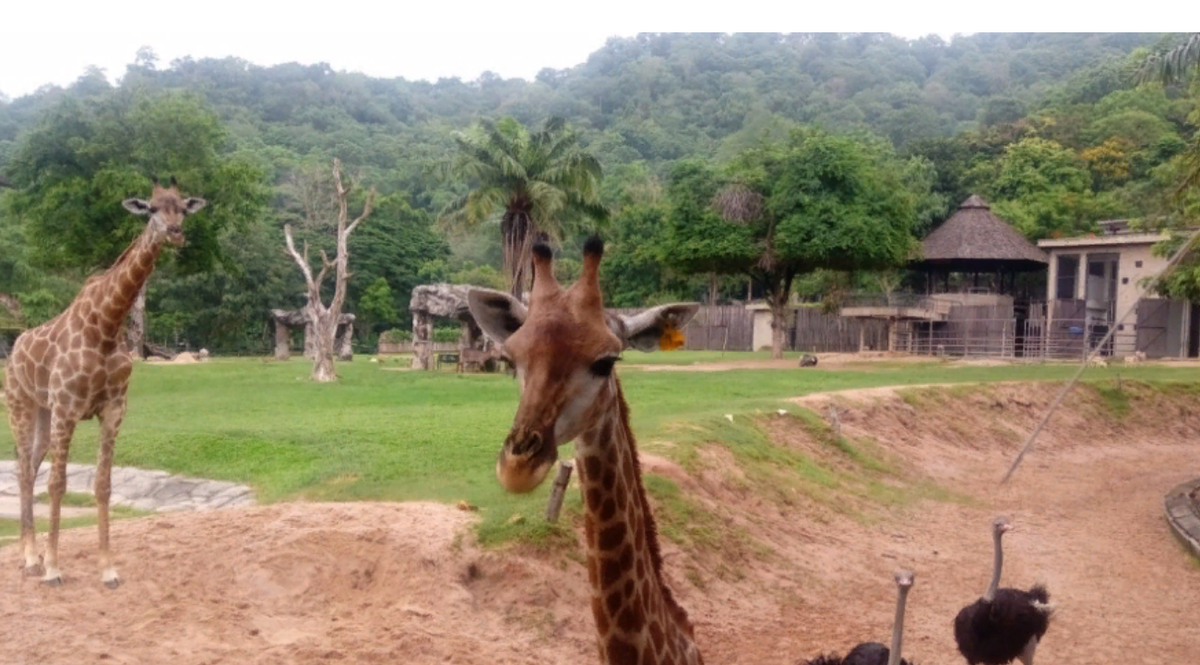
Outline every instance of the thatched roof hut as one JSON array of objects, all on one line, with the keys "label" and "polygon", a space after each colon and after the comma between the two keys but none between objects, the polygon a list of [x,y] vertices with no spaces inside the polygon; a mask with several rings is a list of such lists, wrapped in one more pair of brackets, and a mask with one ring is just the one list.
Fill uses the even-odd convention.
[{"label": "thatched roof hut", "polygon": [[992,213],[988,204],[977,195],[972,195],[961,204],[956,212],[923,241],[923,257],[911,266],[917,270],[940,273],[1010,273],[1043,270],[1048,266],[1048,255],[1025,238],[1009,224]]}]

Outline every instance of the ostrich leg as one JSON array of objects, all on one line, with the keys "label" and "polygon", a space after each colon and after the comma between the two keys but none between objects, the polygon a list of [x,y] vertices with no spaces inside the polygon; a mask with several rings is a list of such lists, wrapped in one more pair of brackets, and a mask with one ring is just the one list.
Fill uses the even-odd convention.
[{"label": "ostrich leg", "polygon": [[1034,661],[1034,654],[1038,644],[1038,638],[1035,636],[1030,638],[1022,653],[1018,658],[1023,665],[1033,665]]}]

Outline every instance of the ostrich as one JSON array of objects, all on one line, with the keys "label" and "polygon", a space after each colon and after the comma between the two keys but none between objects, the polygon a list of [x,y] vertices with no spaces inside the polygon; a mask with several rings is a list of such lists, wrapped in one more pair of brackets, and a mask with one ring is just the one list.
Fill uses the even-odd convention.
[{"label": "ostrich", "polygon": [[970,665],[1003,665],[1018,659],[1025,665],[1033,665],[1035,649],[1046,632],[1054,610],[1045,587],[1039,584],[1026,591],[1009,588],[998,589],[1002,564],[1002,536],[1013,528],[1005,517],[997,517],[992,524],[994,547],[994,568],[990,584],[981,598],[958,613],[954,623],[954,633],[959,651]]},{"label": "ostrich", "polygon": [[915,574],[908,571],[898,571],[894,575],[898,590],[897,602],[890,649],[882,644],[875,642],[867,642],[858,644],[843,658],[835,656],[821,656],[803,663],[802,665],[912,665],[910,661],[900,658],[904,615],[907,595],[913,585]]}]

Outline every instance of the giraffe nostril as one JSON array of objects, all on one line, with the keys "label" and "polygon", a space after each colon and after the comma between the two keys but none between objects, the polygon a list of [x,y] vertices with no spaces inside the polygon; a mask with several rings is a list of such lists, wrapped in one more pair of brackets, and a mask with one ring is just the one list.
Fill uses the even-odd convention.
[{"label": "giraffe nostril", "polygon": [[511,436],[507,446],[511,454],[516,455],[527,455],[536,451],[541,448],[543,439],[541,433],[536,432],[522,436]]}]

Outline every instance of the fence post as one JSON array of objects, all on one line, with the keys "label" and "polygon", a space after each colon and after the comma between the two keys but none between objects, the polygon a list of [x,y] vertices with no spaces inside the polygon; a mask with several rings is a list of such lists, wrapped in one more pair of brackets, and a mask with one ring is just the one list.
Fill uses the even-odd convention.
[{"label": "fence post", "polygon": [[573,469],[573,460],[562,460],[560,463],[558,473],[554,481],[552,491],[548,503],[546,511],[546,520],[551,523],[557,522],[561,508]]}]

